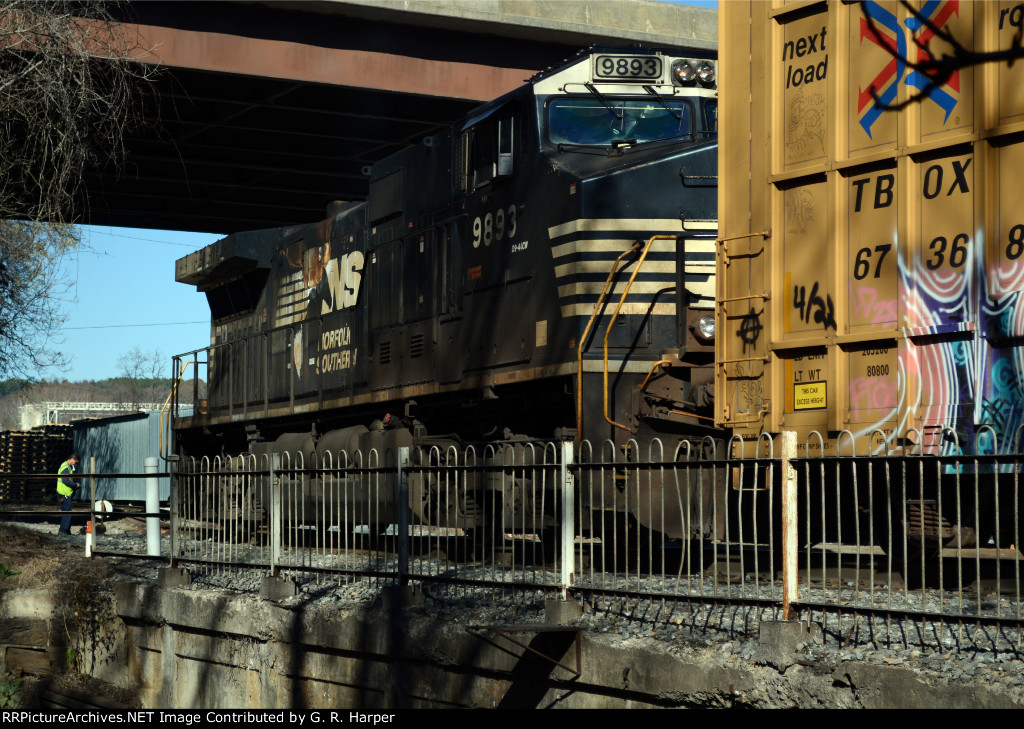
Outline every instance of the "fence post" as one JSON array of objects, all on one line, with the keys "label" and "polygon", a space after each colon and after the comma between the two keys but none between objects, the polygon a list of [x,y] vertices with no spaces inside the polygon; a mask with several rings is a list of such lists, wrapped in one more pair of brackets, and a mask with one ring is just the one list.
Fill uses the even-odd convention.
[{"label": "fence post", "polygon": [[410,455],[410,450],[409,446],[399,447],[397,462],[397,524],[398,536],[397,547],[398,557],[397,574],[399,587],[405,587],[408,580],[409,503],[408,484],[408,471]]},{"label": "fence post", "polygon": [[[91,558],[94,544],[94,536],[98,533],[93,526],[95,519],[96,487],[96,480],[94,475],[90,476],[90,511],[89,530],[86,535],[85,546],[85,556]],[[96,474],[96,459],[94,456],[90,458],[90,473]]]},{"label": "fence post", "polygon": [[[147,516],[146,521],[147,549],[147,556],[160,556],[160,528],[159,505],[159,482],[157,477],[153,475],[145,478],[146,508],[147,513],[156,516]],[[144,469],[147,474],[156,474],[158,470],[158,459],[154,457],[146,457],[144,461]]]},{"label": "fence post", "polygon": [[782,503],[782,533],[780,537],[782,541],[783,611],[783,620],[792,620],[792,611],[791,602],[798,600],[799,577],[798,572],[798,548],[797,474],[790,461],[796,457],[796,431],[782,431],[781,436]]},{"label": "fence post", "polygon": [[169,566],[172,570],[175,566],[176,561],[178,541],[176,531],[178,520],[178,506],[179,500],[177,492],[181,486],[179,473],[176,467],[177,463],[168,459],[165,460],[169,473],[169,499],[168,503],[169,509]]},{"label": "fence post", "polygon": [[562,444],[562,452],[560,474],[560,481],[562,497],[561,512],[562,516],[561,525],[560,553],[562,566],[561,575],[561,598],[565,601],[568,597],[568,588],[572,584],[575,565],[574,552],[574,477],[571,468],[573,461],[573,444],[570,440]]},{"label": "fence post", "polygon": [[281,483],[278,474],[280,469],[281,453],[272,453],[269,462],[269,479],[271,496],[270,503],[271,512],[270,517],[270,538],[271,542],[270,557],[270,576],[278,576],[281,547],[282,517]]}]

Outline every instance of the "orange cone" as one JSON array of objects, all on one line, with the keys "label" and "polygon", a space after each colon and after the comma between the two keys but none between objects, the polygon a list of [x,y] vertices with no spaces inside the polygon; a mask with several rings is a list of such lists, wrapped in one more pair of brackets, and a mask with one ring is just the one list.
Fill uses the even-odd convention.
[{"label": "orange cone", "polygon": [[87,523],[86,534],[91,534],[92,532],[92,523],[90,519]]}]

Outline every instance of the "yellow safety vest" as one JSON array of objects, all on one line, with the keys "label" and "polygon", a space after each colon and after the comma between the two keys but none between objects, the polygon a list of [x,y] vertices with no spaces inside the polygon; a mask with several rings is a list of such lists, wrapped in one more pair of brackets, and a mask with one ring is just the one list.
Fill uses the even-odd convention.
[{"label": "yellow safety vest", "polygon": [[65,496],[70,496],[74,493],[74,489],[70,482],[66,482],[63,478],[64,474],[69,476],[74,474],[74,467],[66,461],[65,461],[60,468],[58,474],[63,477],[57,479],[57,490],[60,495]]}]

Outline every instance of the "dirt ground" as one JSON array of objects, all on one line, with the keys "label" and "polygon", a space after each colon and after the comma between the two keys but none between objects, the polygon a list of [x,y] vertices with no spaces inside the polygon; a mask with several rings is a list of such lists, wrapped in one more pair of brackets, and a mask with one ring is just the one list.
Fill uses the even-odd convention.
[{"label": "dirt ground", "polygon": [[13,523],[0,523],[0,565],[6,565],[8,570],[20,572],[20,574],[0,579],[0,591],[13,588],[23,590],[53,589],[61,566],[65,564],[75,564],[85,560],[83,551],[70,544],[62,544],[55,535],[48,535],[40,531],[30,530]]},{"label": "dirt ground", "polygon": [[[86,558],[84,554],[84,538],[78,535],[78,527],[73,527],[73,537],[58,537],[55,525],[45,524],[25,525],[0,521],[0,602],[8,590],[44,590],[52,593],[60,604],[68,606],[71,618],[63,620],[65,629],[75,630],[74,622],[79,613],[75,608],[83,605],[82,615],[109,598],[110,563],[105,560]],[[45,700],[44,691],[54,685],[136,708],[140,706],[138,699],[129,690],[116,687],[72,670],[67,670],[46,679],[15,675],[0,675],[0,682],[5,678],[22,679],[16,709],[39,709]]]}]

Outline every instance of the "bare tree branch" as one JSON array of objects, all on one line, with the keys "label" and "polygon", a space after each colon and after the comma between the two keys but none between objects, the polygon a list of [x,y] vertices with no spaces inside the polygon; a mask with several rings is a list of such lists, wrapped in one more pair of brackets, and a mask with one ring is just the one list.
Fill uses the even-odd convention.
[{"label": "bare tree branch", "polygon": [[55,351],[52,347],[65,320],[58,301],[73,287],[61,267],[61,262],[66,253],[78,247],[80,240],[76,229],[69,225],[0,220],[0,377],[16,376],[31,377],[38,371],[50,367],[66,368],[71,356]]},{"label": "bare tree branch", "polygon": [[[979,52],[967,49],[947,29],[939,27],[906,0],[901,0],[902,5],[916,21],[932,33],[927,41],[922,42],[919,35],[914,37],[914,45],[925,57],[919,60],[911,59],[909,50],[903,57],[899,54],[896,46],[890,43],[868,11],[867,4],[862,4],[863,17],[869,33],[877,45],[888,51],[893,58],[930,80],[926,85],[911,94],[903,102],[889,103],[882,100],[874,86],[869,87],[869,92],[876,105],[887,111],[896,111],[928,98],[935,91],[947,83],[959,70],[987,63],[1006,62],[1008,67],[1024,55],[1022,40],[1024,28],[1018,28],[1008,48],[995,51]],[[930,45],[937,38],[951,46],[951,53],[935,54]]]},{"label": "bare tree branch", "polygon": [[88,203],[82,182],[86,170],[120,166],[125,158],[125,134],[144,120],[142,105],[148,101],[156,68],[139,60],[148,54],[128,25],[115,22],[109,3],[62,0],[0,0],[0,378],[14,376],[37,377],[43,368],[70,364],[70,355],[58,353],[51,348],[64,320],[60,298],[71,287],[59,264],[65,254],[80,247],[80,236],[68,225]]},{"label": "bare tree branch", "polygon": [[155,66],[138,62],[147,52],[128,26],[115,22],[105,2],[74,3],[67,0],[1,0],[0,5],[0,75],[3,85],[0,97],[0,218],[20,218],[65,222],[86,205],[81,184],[85,170],[120,164],[125,158],[124,132],[140,125],[144,117],[141,107],[151,89]]},{"label": "bare tree branch", "polygon": [[166,372],[167,359],[159,349],[145,353],[140,347],[136,346],[117,359],[117,364],[121,376],[120,380],[123,387],[122,401],[126,410],[139,410],[142,403],[152,403],[164,400],[171,387],[171,380],[160,376]]}]

